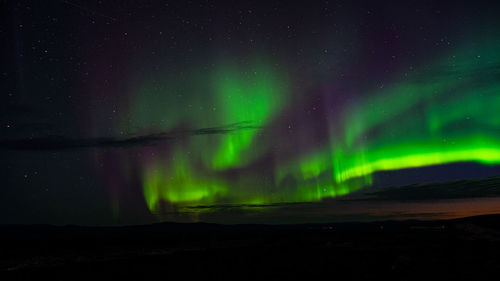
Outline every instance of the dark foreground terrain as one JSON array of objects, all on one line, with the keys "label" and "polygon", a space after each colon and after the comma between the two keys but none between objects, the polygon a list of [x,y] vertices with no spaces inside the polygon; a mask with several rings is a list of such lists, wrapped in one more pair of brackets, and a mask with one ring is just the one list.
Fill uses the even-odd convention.
[{"label": "dark foreground terrain", "polygon": [[60,227],[40,225],[26,226],[1,226],[0,280],[32,280],[44,278],[48,280],[159,280],[197,278],[205,280],[218,279],[253,279],[276,278],[280,280],[301,278],[305,280],[321,277],[331,280],[363,279],[368,280],[472,280],[485,279],[498,280],[500,276],[500,215],[492,215],[444,221],[425,222],[413,221],[395,222],[269,226],[259,225],[173,224],[169,223],[141,226],[119,227],[82,227],[70,226]]}]

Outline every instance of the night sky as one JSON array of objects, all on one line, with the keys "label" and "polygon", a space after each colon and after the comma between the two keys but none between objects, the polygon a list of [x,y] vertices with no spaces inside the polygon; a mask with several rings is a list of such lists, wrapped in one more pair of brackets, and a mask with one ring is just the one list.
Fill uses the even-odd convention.
[{"label": "night sky", "polygon": [[[1,1],[0,126],[0,224],[35,223],[100,225],[137,224],[164,221],[236,223],[285,223],[413,218],[443,218],[500,212],[500,181],[491,178],[487,195],[482,185],[458,180],[500,176],[500,4],[491,1],[309,1],[261,1],[257,3],[233,1]],[[455,181],[455,184],[433,185],[429,183]],[[394,186],[412,185],[398,190]]]}]

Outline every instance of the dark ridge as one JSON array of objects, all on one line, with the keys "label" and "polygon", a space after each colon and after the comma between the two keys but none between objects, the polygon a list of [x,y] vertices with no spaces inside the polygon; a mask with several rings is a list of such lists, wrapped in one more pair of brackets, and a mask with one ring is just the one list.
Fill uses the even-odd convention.
[{"label": "dark ridge", "polygon": [[228,225],[204,223],[163,223],[115,227],[102,227],[35,225],[0,225],[0,280],[29,280],[43,278],[54,280],[69,280],[110,279],[131,280],[177,278],[255,279],[265,276],[274,278],[305,279],[332,276],[344,280],[356,279],[413,280],[472,279],[476,280],[498,275],[500,258],[500,215],[488,215],[449,220],[429,221],[387,221],[364,223],[305,224],[293,225]]}]

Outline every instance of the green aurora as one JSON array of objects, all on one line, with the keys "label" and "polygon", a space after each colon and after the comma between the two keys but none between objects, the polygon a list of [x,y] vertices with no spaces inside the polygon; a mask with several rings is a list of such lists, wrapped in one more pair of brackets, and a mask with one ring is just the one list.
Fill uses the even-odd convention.
[{"label": "green aurora", "polygon": [[[411,75],[382,89],[363,95],[354,103],[345,105],[336,118],[343,121],[341,126],[330,125],[329,138],[324,145],[310,149],[303,155],[292,153],[293,158],[283,161],[276,159],[272,169],[256,169],[253,165],[263,157],[273,155],[272,145],[279,146],[282,139],[272,137],[272,128],[282,112],[290,106],[288,89],[292,88],[285,72],[281,71],[269,60],[254,60],[248,68],[229,63],[222,64],[211,73],[186,72],[189,78],[170,77],[163,83],[153,82],[139,88],[136,101],[132,102],[131,115],[141,117],[124,124],[129,131],[137,132],[150,129],[173,130],[180,127],[211,127],[241,123],[250,124],[250,128],[231,131],[216,135],[192,136],[173,146],[168,156],[159,156],[145,166],[143,173],[143,187],[145,199],[150,211],[159,212],[163,204],[182,207],[224,204],[267,204],[289,202],[310,202],[343,195],[372,184],[372,175],[377,172],[461,162],[474,162],[487,165],[500,164],[500,84],[498,68],[500,61],[499,44],[495,42],[449,54]],[[187,91],[196,95],[184,95]]]}]

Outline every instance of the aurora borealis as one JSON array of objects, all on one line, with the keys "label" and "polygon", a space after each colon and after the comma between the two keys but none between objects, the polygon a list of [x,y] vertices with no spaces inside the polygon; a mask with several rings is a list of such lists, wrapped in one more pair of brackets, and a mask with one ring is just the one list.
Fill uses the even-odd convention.
[{"label": "aurora borealis", "polygon": [[44,214],[40,221],[70,221],[89,216],[85,223],[93,223],[101,213],[109,214],[106,221],[133,222],[164,220],[211,221],[210,216],[224,209],[220,218],[238,222],[241,214],[249,209],[250,217],[298,204],[291,214],[302,217],[306,212],[300,204],[316,204],[329,213],[341,207],[328,207],[333,202],[396,185],[500,175],[500,23],[496,15],[497,4],[451,6],[446,1],[430,3],[341,3],[286,4],[278,1],[267,4],[231,4],[204,2],[185,4],[153,1],[140,5],[92,2],[75,6],[56,1],[45,7],[32,1],[5,4],[10,12],[3,31],[12,41],[3,52],[15,54],[4,66],[2,130],[4,176],[9,187],[4,192],[3,205],[17,204],[24,206],[20,220],[29,220],[35,211]]},{"label": "aurora borealis", "polygon": [[[371,176],[377,172],[462,162],[476,162],[486,165],[500,164],[499,119],[497,114],[500,110],[498,71],[493,67],[500,64],[500,58],[493,50],[500,44],[496,42],[483,42],[476,52],[483,54],[483,58],[467,50],[445,55],[422,72],[417,69],[415,74],[404,82],[397,81],[383,90],[378,90],[352,105],[346,104],[341,116],[344,123],[337,127],[332,120],[325,120],[330,125],[324,145],[285,161],[277,161],[274,166],[273,181],[260,183],[251,177],[259,177],[251,172],[254,168],[247,168],[262,155],[274,153],[255,140],[260,131],[272,128],[272,115],[279,115],[279,109],[287,106],[281,89],[293,87],[276,87],[275,74],[258,69],[247,69],[247,79],[238,76],[236,69],[217,71],[211,96],[216,97],[212,107],[214,123],[204,124],[208,127],[224,124],[237,124],[243,122],[252,126],[225,133],[214,140],[201,140],[195,135],[184,148],[173,147],[174,154],[170,161],[161,156],[144,172],[144,193],[150,209],[154,212],[161,200],[171,204],[188,205],[225,203],[238,204],[257,202],[261,204],[316,201],[324,198],[344,195],[372,183]],[[225,183],[222,171],[238,169],[239,179]],[[265,185],[264,190],[273,190],[272,194],[268,192],[253,194],[247,191],[247,185]],[[199,168],[206,172],[203,178],[195,172],[189,162],[199,157]],[[185,115],[184,121],[196,119],[191,115],[202,114],[197,112]],[[271,139],[265,139],[274,145],[280,145]],[[211,84],[200,81],[200,85]]]}]

